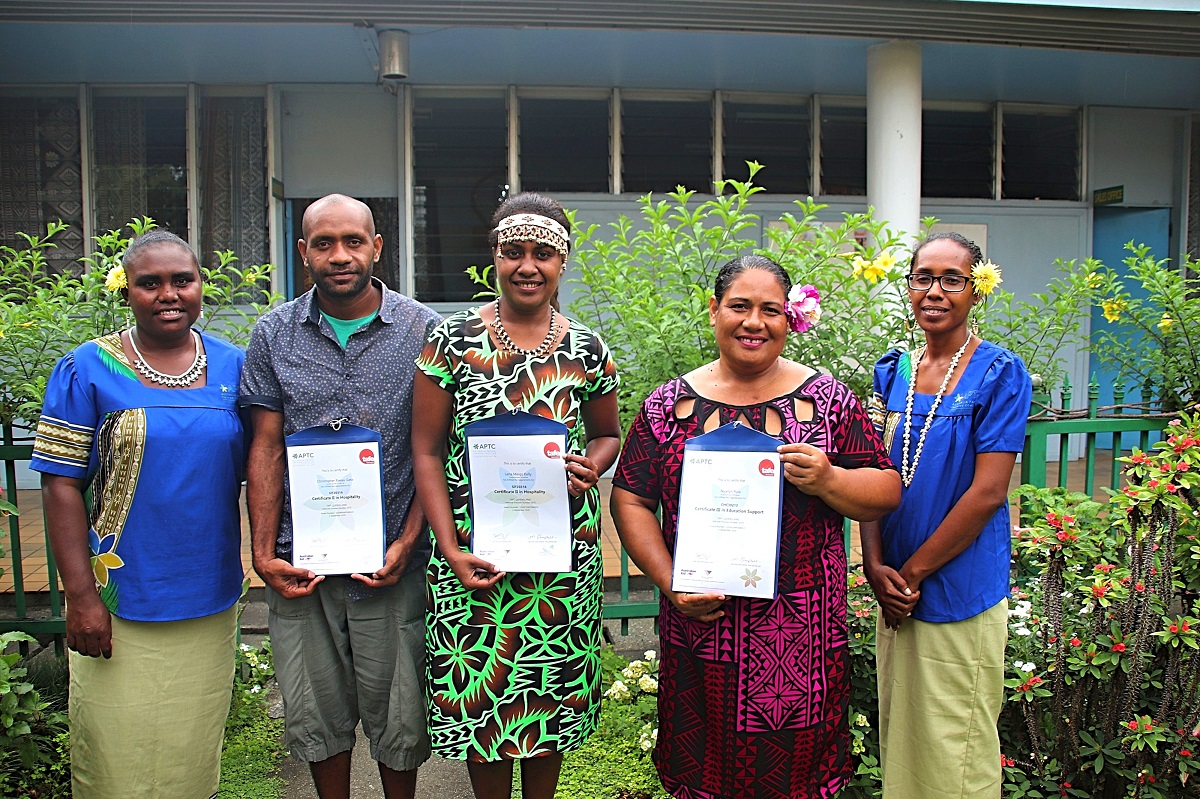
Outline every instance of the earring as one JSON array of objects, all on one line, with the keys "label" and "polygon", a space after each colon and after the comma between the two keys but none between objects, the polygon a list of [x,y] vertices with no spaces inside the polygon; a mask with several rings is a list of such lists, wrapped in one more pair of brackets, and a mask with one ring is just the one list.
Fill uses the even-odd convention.
[{"label": "earring", "polygon": [[906,333],[910,334],[914,333],[917,327],[915,320],[911,313],[911,310],[905,312],[905,320],[904,325]]},{"label": "earring", "polygon": [[979,314],[977,305],[973,305],[968,316],[968,322],[970,331],[975,337],[980,338],[980,325]]}]

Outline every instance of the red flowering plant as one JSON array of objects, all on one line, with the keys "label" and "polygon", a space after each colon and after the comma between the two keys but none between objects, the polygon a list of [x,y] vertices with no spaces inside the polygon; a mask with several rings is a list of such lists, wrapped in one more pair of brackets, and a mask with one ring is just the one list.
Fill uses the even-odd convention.
[{"label": "red flowering plant", "polygon": [[1200,417],[1183,416],[1168,428],[1163,441],[1147,452],[1135,450],[1125,459],[1124,487],[1105,504],[1065,490],[1023,486],[1018,492],[1023,524],[1014,531],[1016,588],[1012,599],[1007,684],[1009,696],[1000,720],[1006,797],[1100,796],[1133,798],[1200,797],[1200,736],[1200,611],[1193,554],[1200,515]]}]

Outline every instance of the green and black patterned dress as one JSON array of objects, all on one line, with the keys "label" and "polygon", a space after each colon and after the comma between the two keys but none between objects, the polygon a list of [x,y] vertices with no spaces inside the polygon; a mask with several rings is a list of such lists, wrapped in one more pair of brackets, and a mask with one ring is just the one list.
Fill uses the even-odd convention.
[{"label": "green and black patterned dress", "polygon": [[[599,492],[594,488],[573,504],[573,571],[565,573],[510,573],[488,590],[470,591],[462,586],[436,546],[428,568],[427,661],[431,738],[434,751],[446,758],[488,761],[533,757],[577,749],[594,730],[599,720],[602,577]],[[517,408],[567,424],[569,452],[583,454],[586,440],[581,403],[615,390],[618,383],[614,364],[605,345],[591,330],[572,320],[558,348],[542,358],[500,351],[492,342],[477,309],[456,313],[434,330],[416,365],[453,396],[453,416],[447,450],[446,474],[457,530],[464,547],[470,533],[463,427],[469,423]]]}]

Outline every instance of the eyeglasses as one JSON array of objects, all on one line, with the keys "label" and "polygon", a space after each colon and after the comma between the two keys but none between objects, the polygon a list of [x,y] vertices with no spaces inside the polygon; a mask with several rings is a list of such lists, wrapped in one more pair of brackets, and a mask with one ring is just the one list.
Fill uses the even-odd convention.
[{"label": "eyeglasses", "polygon": [[938,282],[942,290],[946,292],[955,293],[964,291],[969,281],[968,276],[953,274],[948,274],[937,276],[926,273],[910,273],[905,276],[909,288],[918,291],[927,291],[932,288],[934,281]]}]

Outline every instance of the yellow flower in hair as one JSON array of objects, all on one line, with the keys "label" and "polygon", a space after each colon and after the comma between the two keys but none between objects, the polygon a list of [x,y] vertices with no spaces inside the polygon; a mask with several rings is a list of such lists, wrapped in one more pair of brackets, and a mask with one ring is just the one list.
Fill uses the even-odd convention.
[{"label": "yellow flower in hair", "polygon": [[977,263],[972,267],[971,274],[974,285],[974,293],[979,296],[989,296],[1002,281],[1000,268],[989,260]]},{"label": "yellow flower in hair", "polygon": [[1119,299],[1109,299],[1101,302],[1102,313],[1107,322],[1113,323],[1119,320],[1122,312],[1125,308],[1125,302]]},{"label": "yellow flower in hair", "polygon": [[118,265],[109,270],[105,279],[105,287],[111,292],[115,293],[123,289],[127,288],[127,280],[125,271],[121,265]]},{"label": "yellow flower in hair", "polygon": [[1160,320],[1157,324],[1157,326],[1161,332],[1167,332],[1173,324],[1173,320],[1168,313],[1164,312]]}]

